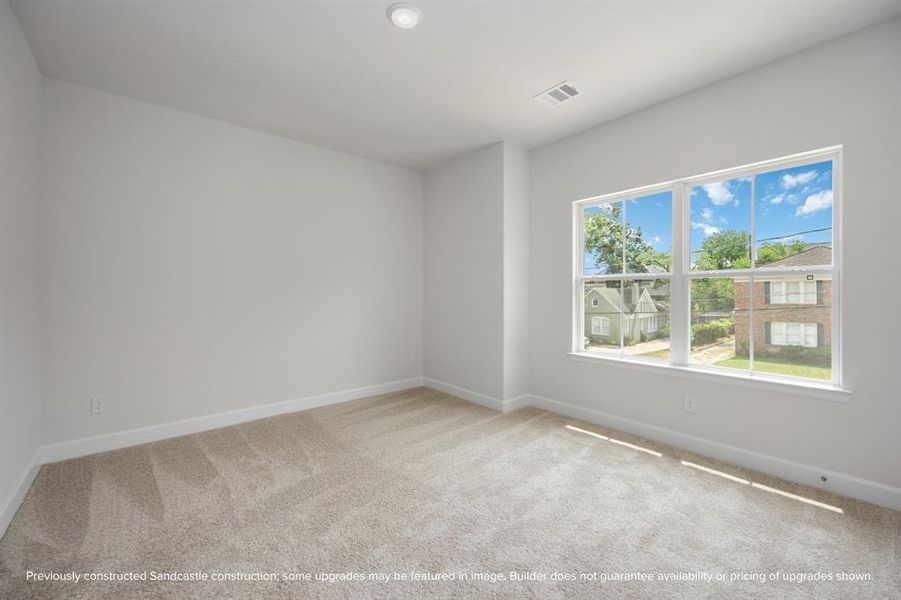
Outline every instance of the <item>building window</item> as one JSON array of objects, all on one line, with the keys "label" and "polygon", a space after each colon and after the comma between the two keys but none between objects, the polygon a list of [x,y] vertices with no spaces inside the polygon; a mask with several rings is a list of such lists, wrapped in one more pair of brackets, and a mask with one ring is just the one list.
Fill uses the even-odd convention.
[{"label": "building window", "polygon": [[812,348],[818,347],[818,324],[802,323],[769,322],[770,330],[770,344],[778,346],[800,346]]},{"label": "building window", "polygon": [[817,282],[812,280],[785,280],[781,281],[766,282],[765,297],[765,302],[771,304],[817,304]]},{"label": "building window", "polygon": [[640,328],[642,333],[656,333],[659,327],[658,318],[659,317],[654,316],[650,317],[642,317],[641,322]]},{"label": "building window", "polygon": [[600,316],[593,316],[591,320],[591,331],[592,335],[605,336],[610,336],[610,320],[608,317]]},{"label": "building window", "polygon": [[[639,361],[654,361],[709,371],[725,369],[772,378],[811,379],[841,384],[839,349],[838,267],[841,248],[837,244],[841,149],[833,148],[737,169],[575,202],[577,258],[575,285],[574,352]],[[603,312],[609,324],[607,335],[596,333],[594,316],[586,319],[587,311]]]}]

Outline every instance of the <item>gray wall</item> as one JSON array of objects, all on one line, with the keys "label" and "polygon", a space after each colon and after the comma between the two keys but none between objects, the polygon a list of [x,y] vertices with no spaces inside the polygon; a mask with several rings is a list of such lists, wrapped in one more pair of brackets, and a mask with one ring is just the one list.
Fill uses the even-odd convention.
[{"label": "gray wall", "polygon": [[[419,173],[50,79],[45,84],[44,184],[41,237],[46,336],[45,444],[421,376],[422,318],[422,177]],[[95,416],[88,414],[91,394],[108,395],[108,413]]]},{"label": "gray wall", "polygon": [[426,173],[424,234],[425,240],[425,375],[431,378],[495,398],[503,397],[503,333],[504,311],[503,284],[503,178],[504,144],[500,143],[470,153]]},{"label": "gray wall", "polygon": [[507,400],[529,393],[529,310],[530,306],[529,269],[529,231],[530,227],[529,170],[529,156],[527,150],[505,141],[504,148],[504,195],[503,218],[504,295],[504,392],[503,399]]},{"label": "gray wall", "polygon": [[[40,444],[41,416],[39,295],[37,232],[39,157],[42,77],[17,21],[7,2],[0,2],[0,514],[24,476]],[[0,534],[5,527],[0,523]]]},{"label": "gray wall", "polygon": [[[532,151],[531,310],[532,392],[552,399],[767,454],[896,486],[901,485],[897,459],[901,452],[898,355],[901,341],[901,322],[892,314],[871,327],[874,298],[901,298],[900,277],[884,275],[896,252],[900,219],[901,155],[901,20],[896,19]],[[571,345],[572,302],[572,246],[571,201],[814,149],[844,143],[844,343],[846,384],[855,393],[849,403],[756,391],[723,383],[683,379],[604,364],[585,364],[566,357]],[[681,407],[686,393],[698,397],[698,414],[686,414]]]},{"label": "gray wall", "polygon": [[500,142],[486,148],[474,151],[429,171],[426,176],[425,195],[425,348],[427,377],[488,397],[492,404],[526,394],[529,386],[529,156],[526,150],[509,142]]}]

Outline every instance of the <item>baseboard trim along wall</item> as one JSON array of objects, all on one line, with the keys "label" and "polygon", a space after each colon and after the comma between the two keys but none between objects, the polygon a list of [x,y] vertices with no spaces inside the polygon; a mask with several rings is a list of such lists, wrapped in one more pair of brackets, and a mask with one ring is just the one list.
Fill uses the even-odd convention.
[{"label": "baseboard trim along wall", "polygon": [[4,534],[43,464],[50,463],[171,438],[247,422],[281,414],[296,412],[357,399],[423,386],[423,377],[412,378],[317,395],[178,421],[42,446],[37,452],[12,493],[0,509],[0,538]]},{"label": "baseboard trim along wall", "polygon": [[[707,457],[765,473],[839,495],[858,499],[895,510],[901,510],[901,488],[896,487],[817,467],[798,463],[753,451],[629,419],[536,395],[529,395],[524,404],[559,414],[593,423],[663,443]],[[821,475],[828,477],[825,484],[820,479]]]},{"label": "baseboard trim along wall", "polygon": [[142,444],[238,424],[281,414],[295,412],[348,401],[423,386],[423,380],[420,376],[408,379],[339,391],[199,417],[147,427],[134,429],[43,446],[41,450],[41,462],[49,463]]},{"label": "baseboard trim along wall", "polygon": [[[470,402],[505,413],[529,406],[623,431],[715,459],[766,473],[840,495],[855,498],[896,510],[901,510],[901,488],[795,462],[591,409],[532,394],[504,400],[427,377],[417,377],[408,379],[323,394],[152,426],[42,446],[22,475],[19,483],[0,510],[0,537],[4,533],[33,482],[42,464],[55,462],[219,428],[264,418],[422,386],[444,392]],[[819,479],[823,474],[829,479],[825,484]]]},{"label": "baseboard trim along wall", "polygon": [[424,377],[422,382],[425,386],[486,407],[505,413],[511,412],[527,405],[528,395],[523,395],[506,400],[500,399],[435,379]]},{"label": "baseboard trim along wall", "polygon": [[13,489],[10,495],[3,502],[2,507],[0,507],[0,537],[1,539],[35,479],[41,467],[40,454],[40,449],[35,455],[20,476],[18,483]]}]

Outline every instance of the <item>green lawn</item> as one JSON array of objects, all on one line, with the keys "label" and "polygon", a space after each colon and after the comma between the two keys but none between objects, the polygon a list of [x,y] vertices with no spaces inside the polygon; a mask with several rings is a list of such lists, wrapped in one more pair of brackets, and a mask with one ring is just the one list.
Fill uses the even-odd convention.
[{"label": "green lawn", "polygon": [[[757,359],[754,363],[756,371],[772,373],[776,374],[827,380],[831,380],[831,368],[816,366],[791,364],[767,361]],[[740,369],[749,369],[749,360],[742,358],[732,358],[715,363],[718,366]]]}]

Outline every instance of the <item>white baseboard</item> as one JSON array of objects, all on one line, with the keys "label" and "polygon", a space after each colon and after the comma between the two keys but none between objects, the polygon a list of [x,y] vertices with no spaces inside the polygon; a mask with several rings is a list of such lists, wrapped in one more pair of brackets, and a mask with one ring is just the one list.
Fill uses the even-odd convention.
[{"label": "white baseboard", "polygon": [[[798,463],[753,451],[621,417],[595,410],[531,394],[524,404],[619,430],[715,459],[772,475],[839,495],[855,498],[896,510],[901,510],[901,488],[896,487],[817,467]],[[826,476],[827,482],[822,482],[820,476]]]},{"label": "white baseboard", "polygon": [[490,396],[464,388],[445,382],[424,376],[423,383],[425,386],[486,407],[505,413],[512,412],[528,405],[527,403],[531,396],[527,394],[521,395],[510,399],[504,400]]},{"label": "white baseboard", "polygon": [[500,399],[454,385],[428,377],[423,377],[423,383],[426,387],[440,391],[457,397],[495,410],[502,411],[503,407],[503,403]]},{"label": "white baseboard", "polygon": [[40,448],[21,474],[18,482],[7,499],[5,499],[0,507],[0,539],[4,535],[9,525],[25,497],[33,482],[41,466],[40,455]]},{"label": "white baseboard", "polygon": [[47,445],[41,448],[41,462],[49,463],[142,444],[238,424],[281,414],[295,412],[401,390],[422,386],[424,380],[420,377],[328,393],[297,399],[220,413],[189,419]]},{"label": "white baseboard", "polygon": [[[529,406],[594,423],[657,441],[701,455],[766,473],[840,495],[856,498],[896,510],[901,510],[901,488],[786,460],[745,449],[536,395],[523,395],[506,401],[430,378],[418,377],[402,380],[221,413],[153,426],[75,440],[41,447],[21,476],[18,484],[0,508],[0,537],[4,533],[43,464],[224,427],[280,414],[300,411],[361,398],[413,388],[423,385],[505,413]],[[823,474],[829,480],[824,484],[819,479]]]},{"label": "white baseboard", "polygon": [[525,394],[509,399],[503,401],[502,412],[509,413],[531,405],[529,403],[532,397],[528,394]]}]

